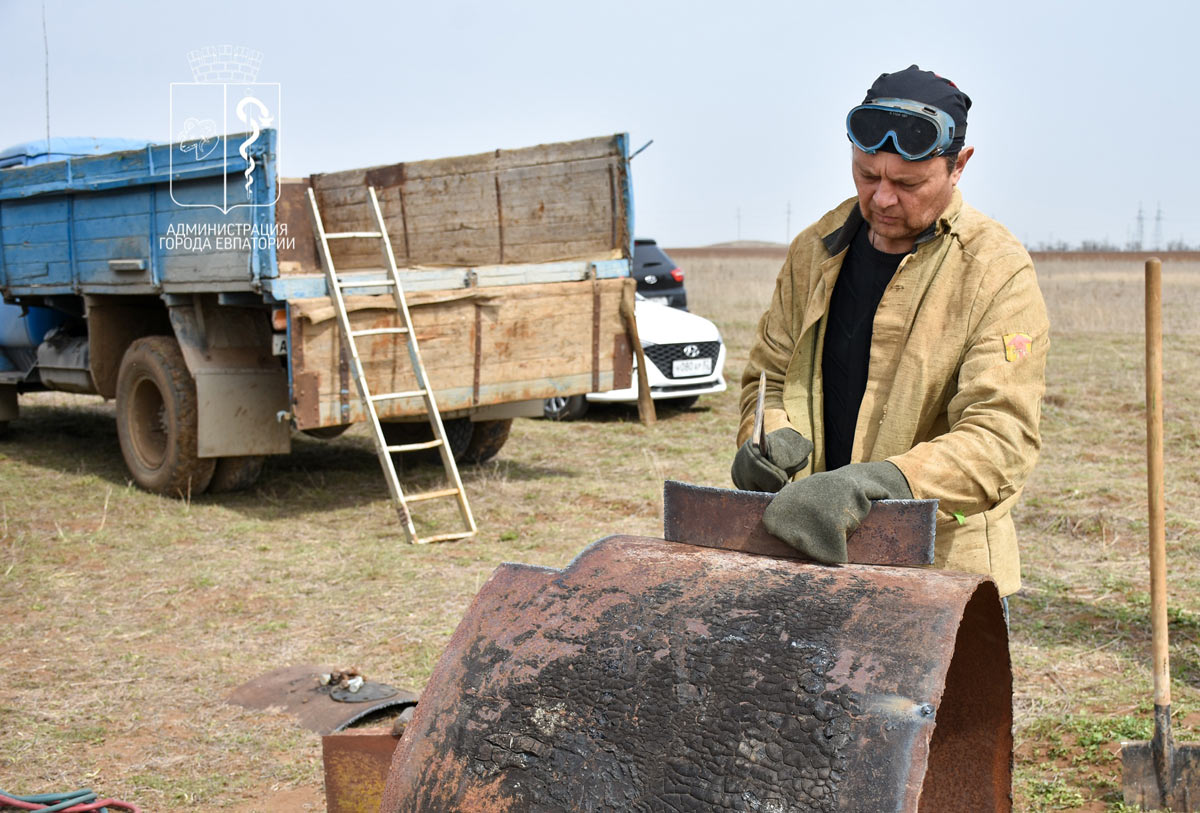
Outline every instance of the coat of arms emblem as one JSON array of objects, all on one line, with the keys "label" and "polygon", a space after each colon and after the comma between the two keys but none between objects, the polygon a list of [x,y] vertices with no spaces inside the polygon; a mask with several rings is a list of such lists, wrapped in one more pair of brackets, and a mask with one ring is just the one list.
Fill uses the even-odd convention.
[{"label": "coat of arms emblem", "polygon": [[[263,163],[261,157],[271,151],[277,155],[281,96],[279,83],[256,82],[263,55],[253,49],[225,45],[204,47],[188,54],[194,82],[171,83],[171,143],[169,175],[171,200],[184,207],[213,207],[226,214],[234,208],[268,206],[279,197],[275,180],[255,171]],[[224,173],[213,178],[213,165],[225,167]],[[206,169],[204,180],[191,180]]]}]

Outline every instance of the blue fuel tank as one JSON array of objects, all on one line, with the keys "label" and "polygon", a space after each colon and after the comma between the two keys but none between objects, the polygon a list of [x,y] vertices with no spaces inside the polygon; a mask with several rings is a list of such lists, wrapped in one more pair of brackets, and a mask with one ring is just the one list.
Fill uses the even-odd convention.
[{"label": "blue fuel tank", "polygon": [[31,307],[24,309],[20,306],[0,303],[0,349],[11,348],[31,349],[37,347],[49,331],[65,322],[68,316],[51,308]]}]

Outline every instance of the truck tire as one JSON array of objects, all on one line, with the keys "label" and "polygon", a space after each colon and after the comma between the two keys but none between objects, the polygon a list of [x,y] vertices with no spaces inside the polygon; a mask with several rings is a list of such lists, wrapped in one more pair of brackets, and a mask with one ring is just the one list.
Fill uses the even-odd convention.
[{"label": "truck tire", "polygon": [[301,430],[305,435],[321,440],[332,440],[342,435],[349,429],[352,424],[343,424],[305,429]]},{"label": "truck tire", "polygon": [[[467,417],[445,420],[443,420],[443,426],[449,445],[450,450],[456,462],[461,460],[471,443],[476,425]],[[440,458],[436,450],[432,450],[436,463]],[[432,439],[432,429],[430,429],[429,438]]]},{"label": "truck tire", "polygon": [[245,490],[253,485],[261,474],[265,461],[265,455],[242,456],[218,458],[208,489],[208,493],[222,493]]},{"label": "truck tire", "polygon": [[135,340],[125,352],[119,369],[116,393],[116,421],[122,454],[135,482],[147,491],[170,496],[200,495],[209,487],[217,462],[217,458],[198,458],[197,453],[197,401],[195,387],[176,339],[166,336],[150,336]]},{"label": "truck tire", "polygon": [[[430,441],[434,438],[432,428],[426,420],[416,422],[385,422],[381,423],[385,441],[390,445],[398,445]],[[467,418],[443,419],[443,424],[451,452],[456,462],[462,459],[471,444],[475,425]],[[415,463],[440,465],[440,453],[436,448],[393,455],[393,459],[398,462],[402,459]]]},{"label": "truck tire", "polygon": [[470,464],[484,463],[494,457],[506,443],[512,426],[513,418],[497,420],[475,422],[473,432],[470,442],[461,457],[457,457],[456,460]]}]

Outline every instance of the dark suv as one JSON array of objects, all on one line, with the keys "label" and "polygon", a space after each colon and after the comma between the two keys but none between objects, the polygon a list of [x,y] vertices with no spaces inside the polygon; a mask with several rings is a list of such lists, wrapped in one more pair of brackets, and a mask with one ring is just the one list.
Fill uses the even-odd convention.
[{"label": "dark suv", "polygon": [[684,273],[666,253],[658,247],[654,239],[635,239],[634,251],[633,274],[637,281],[637,291],[650,301],[656,301],[687,311],[687,298],[684,283]]}]

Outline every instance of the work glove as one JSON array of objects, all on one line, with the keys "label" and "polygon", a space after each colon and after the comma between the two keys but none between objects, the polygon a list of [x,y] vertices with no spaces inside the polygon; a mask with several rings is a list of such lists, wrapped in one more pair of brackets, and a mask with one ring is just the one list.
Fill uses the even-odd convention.
[{"label": "work glove", "polygon": [[805,466],[813,448],[813,443],[791,427],[784,427],[768,434],[765,439],[765,449],[759,449],[750,439],[743,443],[736,455],[731,467],[731,477],[737,488],[743,490],[769,492],[777,492],[788,483],[793,475]]},{"label": "work glove", "polygon": [[767,530],[809,558],[826,564],[847,562],[846,538],[848,534],[859,526],[870,510],[872,500],[887,499],[912,499],[912,493],[905,476],[895,465],[887,461],[851,464],[830,472],[821,472],[785,486],[773,499],[763,514],[763,523]]}]

